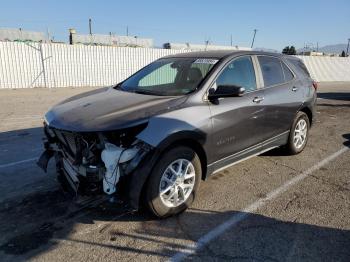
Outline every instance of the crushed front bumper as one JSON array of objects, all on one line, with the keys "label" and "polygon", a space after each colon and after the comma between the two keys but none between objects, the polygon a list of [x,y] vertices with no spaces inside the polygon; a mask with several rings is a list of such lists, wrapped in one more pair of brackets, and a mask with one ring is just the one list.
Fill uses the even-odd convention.
[{"label": "crushed front bumper", "polygon": [[[110,167],[110,165],[102,160],[102,153],[106,148],[100,150],[100,156],[93,158],[100,161],[90,164],[82,157],[85,153],[80,153],[79,145],[75,146],[72,142],[67,143],[73,150],[67,151],[65,145],[61,144],[60,139],[54,139],[47,135],[47,139],[44,143],[45,149],[37,163],[46,173],[49,160],[53,157],[55,158],[57,174],[60,182],[64,182],[64,188],[70,187],[76,195],[96,195],[105,193],[109,194],[105,189],[106,184],[115,182],[114,189],[110,194],[114,194],[117,191],[116,195],[121,197],[123,193],[132,205],[134,209],[138,209],[139,197],[141,190],[138,183],[139,182],[143,185],[146,179],[141,178],[145,176],[140,174],[140,181],[134,178],[139,174],[139,171],[144,172],[144,163],[153,149],[152,147],[142,141],[138,141],[129,148],[121,148],[120,153],[116,159],[112,159],[111,164],[116,163],[115,167]],[[118,179],[105,180],[108,173],[108,167],[111,174],[117,170],[118,174]],[[70,154],[74,150],[75,155]],[[121,179],[119,184],[119,175]],[[118,189],[116,188],[118,183]]]}]

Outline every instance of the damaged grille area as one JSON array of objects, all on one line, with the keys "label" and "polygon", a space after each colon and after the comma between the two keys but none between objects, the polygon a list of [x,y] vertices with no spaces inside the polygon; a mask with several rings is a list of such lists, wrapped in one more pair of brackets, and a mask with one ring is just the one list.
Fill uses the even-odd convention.
[{"label": "damaged grille area", "polygon": [[101,144],[97,134],[95,133],[84,133],[84,134],[66,131],[46,127],[46,134],[53,136],[52,140],[56,143],[58,147],[66,158],[70,159],[75,165],[81,164],[85,164],[96,165],[101,161],[100,156],[101,150],[103,147]]},{"label": "damaged grille area", "polygon": [[[133,172],[140,162],[151,149],[149,145],[144,143],[136,138],[136,135],[145,128],[148,124],[143,124],[138,126],[114,131],[102,132],[74,132],[58,129],[45,125],[44,129],[47,139],[45,148],[49,156],[55,154],[57,171],[60,178],[64,178],[75,192],[86,194],[104,192],[108,194],[112,194],[116,192],[116,187],[120,178]],[[47,167],[47,160],[46,164],[43,168]]]},{"label": "damaged grille area", "polygon": [[72,133],[61,131],[55,130],[54,132],[59,140],[72,154],[72,156],[75,156],[77,153],[77,149],[75,137]]}]

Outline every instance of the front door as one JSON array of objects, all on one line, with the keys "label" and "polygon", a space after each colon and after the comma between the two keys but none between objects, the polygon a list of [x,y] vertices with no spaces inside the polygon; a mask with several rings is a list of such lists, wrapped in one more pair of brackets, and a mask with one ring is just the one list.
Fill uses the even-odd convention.
[{"label": "front door", "polygon": [[251,56],[242,56],[232,60],[219,74],[213,87],[214,88],[220,85],[233,85],[245,87],[246,93],[241,97],[228,97],[219,99],[217,103],[211,103],[210,108],[212,116],[213,132],[213,160],[216,161],[226,158],[247,148],[257,144],[262,141],[261,127],[264,125],[264,91],[257,89],[257,85],[256,76]]}]

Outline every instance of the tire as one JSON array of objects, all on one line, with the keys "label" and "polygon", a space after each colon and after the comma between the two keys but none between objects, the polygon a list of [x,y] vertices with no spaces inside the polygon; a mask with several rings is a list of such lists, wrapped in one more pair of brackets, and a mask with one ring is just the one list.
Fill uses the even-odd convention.
[{"label": "tire", "polygon": [[[303,151],[307,143],[308,139],[310,126],[310,122],[308,116],[303,112],[298,112],[293,122],[290,132],[287,145],[286,146],[287,151],[290,155],[294,155],[298,154]],[[302,132],[300,132],[300,130],[303,125],[305,125],[306,130]],[[304,138],[302,139],[303,135],[299,136],[301,140],[298,141],[300,142],[296,142],[298,139],[298,134],[304,134]]]},{"label": "tire", "polygon": [[[145,192],[146,204],[150,212],[160,218],[164,218],[173,215],[179,214],[188,208],[193,202],[201,180],[202,174],[201,163],[197,154],[190,148],[183,146],[179,146],[166,151],[160,158],[158,162],[155,166],[147,182]],[[187,170],[187,174],[175,175],[174,171],[179,171],[180,164],[183,168],[181,170]],[[178,197],[178,202],[175,202],[175,193]],[[161,194],[162,190],[166,193]],[[168,197],[173,194],[173,197]],[[171,166],[172,170],[168,167]],[[176,177],[177,179],[173,181]]]}]

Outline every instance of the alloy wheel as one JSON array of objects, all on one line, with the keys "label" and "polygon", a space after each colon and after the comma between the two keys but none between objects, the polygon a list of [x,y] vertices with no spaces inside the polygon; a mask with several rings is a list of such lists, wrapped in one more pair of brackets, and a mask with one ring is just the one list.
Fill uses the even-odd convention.
[{"label": "alloy wheel", "polygon": [[300,119],[297,123],[294,130],[294,135],[293,140],[294,146],[298,149],[300,149],[305,143],[307,138],[307,134],[308,130],[307,123],[304,119]]},{"label": "alloy wheel", "polygon": [[164,205],[168,207],[177,207],[184,203],[192,193],[195,183],[195,169],[193,165],[189,160],[185,159],[179,159],[174,161],[167,167],[162,175],[160,182],[159,188],[159,192],[160,198]]}]

